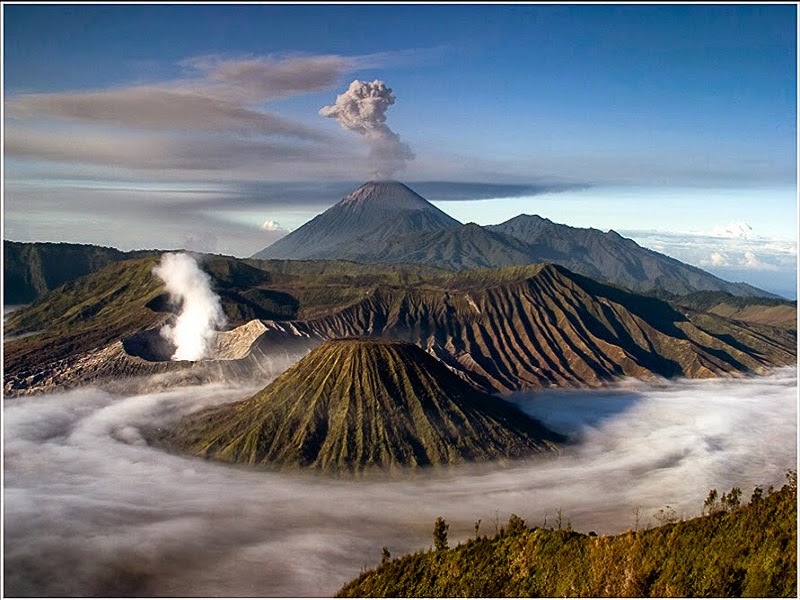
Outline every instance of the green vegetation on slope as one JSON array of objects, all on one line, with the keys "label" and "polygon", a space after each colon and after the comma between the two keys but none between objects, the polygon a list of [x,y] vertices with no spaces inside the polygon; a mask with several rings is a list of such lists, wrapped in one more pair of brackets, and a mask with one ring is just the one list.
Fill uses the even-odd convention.
[{"label": "green vegetation on slope", "polygon": [[157,297],[162,287],[151,272],[156,263],[156,257],[112,263],[97,273],[70,282],[27,307],[12,314],[5,325],[6,333],[19,334],[31,333],[28,337],[4,343],[5,374],[13,373],[19,376],[28,371],[34,372],[37,365],[69,358],[77,353],[108,344],[138,329],[153,326],[161,317],[147,306]]},{"label": "green vegetation on slope", "polygon": [[32,302],[54,289],[68,282],[98,270],[114,262],[157,254],[157,251],[144,251],[123,252],[114,248],[83,244],[38,242],[34,243],[15,242],[3,240],[4,300],[5,304],[19,304]]},{"label": "green vegetation on slope", "polygon": [[185,418],[169,430],[154,435],[157,441],[190,453],[227,462],[295,468],[300,467],[330,472],[359,472],[373,468],[388,469],[520,457],[536,452],[553,450],[563,439],[500,398],[493,398],[471,387],[418,347],[408,343],[362,339],[330,340],[310,353],[262,391],[242,402],[213,408]]},{"label": "green vegetation on slope", "polygon": [[711,515],[642,531],[610,536],[584,535],[573,531],[536,528],[528,529],[522,520],[513,515],[506,529],[493,537],[472,539],[451,549],[446,549],[446,527],[437,521],[434,531],[435,548],[388,561],[388,550],[384,550],[384,563],[347,584],[337,595],[348,597],[562,597],[675,597],[694,596],[727,597],[736,596],[797,597],[797,492],[795,471],[790,473],[790,482],[779,491],[760,498],[757,491],[749,505],[738,507],[736,497],[728,497],[728,506],[715,504]]}]

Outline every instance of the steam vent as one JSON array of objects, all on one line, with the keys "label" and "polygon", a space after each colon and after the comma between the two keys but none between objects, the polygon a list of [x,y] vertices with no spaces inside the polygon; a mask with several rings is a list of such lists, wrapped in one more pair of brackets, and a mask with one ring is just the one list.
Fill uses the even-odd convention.
[{"label": "steam vent", "polygon": [[503,400],[480,392],[449,371],[442,363],[411,343],[361,338],[349,338],[324,342],[260,392],[243,401],[206,410],[183,419],[172,430],[161,435],[161,442],[189,453],[225,462],[309,469],[328,472],[355,472],[522,457],[534,453],[553,450],[564,439]]}]

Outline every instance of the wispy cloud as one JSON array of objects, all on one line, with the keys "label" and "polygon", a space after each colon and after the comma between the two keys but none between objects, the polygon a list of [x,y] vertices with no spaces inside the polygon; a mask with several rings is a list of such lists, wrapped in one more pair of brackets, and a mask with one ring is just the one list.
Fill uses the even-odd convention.
[{"label": "wispy cloud", "polygon": [[286,171],[287,164],[291,170],[303,163],[312,166],[318,162],[332,162],[348,154],[330,144],[306,143],[269,138],[232,135],[211,138],[197,134],[172,134],[161,132],[146,132],[131,130],[109,130],[86,129],[45,132],[36,129],[11,124],[6,128],[5,149],[9,156],[64,162],[75,162],[118,167],[161,171],[172,170],[217,171],[251,166],[274,172]]},{"label": "wispy cloud", "polygon": [[565,191],[586,189],[593,186],[588,183],[565,183],[556,181],[533,183],[514,184],[453,181],[419,181],[411,184],[414,189],[430,200],[446,201],[480,200],[524,197]]},{"label": "wispy cloud", "polygon": [[723,225],[714,226],[709,233],[710,236],[715,237],[749,239],[753,237],[753,228],[745,222],[741,221],[739,222],[734,222]]},{"label": "wispy cloud", "polygon": [[267,56],[252,56],[235,59],[230,59],[217,55],[208,55],[184,60],[181,64],[197,72],[200,77],[196,80],[177,81],[178,86],[193,92],[211,94],[242,102],[253,101],[270,101],[296,95],[323,90],[335,85],[340,77],[358,64],[358,57],[347,57],[336,55],[294,56],[279,58]]},{"label": "wispy cloud", "polygon": [[267,107],[273,101],[333,88],[350,71],[365,63],[378,65],[381,60],[391,61],[391,52],[381,56],[353,57],[335,55],[251,56],[228,58],[216,55],[193,57],[180,62],[186,73],[179,78],[137,85],[121,85],[99,90],[11,95],[5,99],[7,156],[58,162],[152,170],[161,174],[176,170],[201,170],[240,169],[259,164],[268,175],[291,174],[302,163],[324,175],[341,164],[348,153],[313,115],[309,124],[281,116]]},{"label": "wispy cloud", "polygon": [[716,275],[729,280],[745,280],[759,287],[785,295],[793,295],[797,274],[797,240],[770,237],[759,234],[757,230],[743,222],[723,224],[710,224],[707,229],[698,231],[671,232],[648,230],[623,230],[622,234],[633,239],[643,246],[663,253],[682,261],[708,270]]},{"label": "wispy cloud", "polygon": [[193,76],[146,85],[122,86],[87,92],[20,94],[6,99],[6,115],[12,119],[47,118],[94,124],[108,124],[135,129],[221,131],[236,134],[284,135],[306,139],[323,140],[328,137],[318,131],[263,110],[254,106],[282,98],[323,90],[335,84],[352,66],[354,60],[338,56],[310,56],[279,59],[264,57],[225,60],[217,55],[187,59],[182,64],[191,70]]},{"label": "wispy cloud", "polygon": [[164,131],[211,131],[245,135],[279,135],[322,141],[328,137],[306,126],[280,117],[271,113],[251,108],[232,99],[214,95],[210,90],[189,90],[172,87],[140,86],[106,90],[98,92],[21,95],[6,101],[6,115],[12,118],[45,118],[90,124],[106,124],[133,129],[148,129]]}]

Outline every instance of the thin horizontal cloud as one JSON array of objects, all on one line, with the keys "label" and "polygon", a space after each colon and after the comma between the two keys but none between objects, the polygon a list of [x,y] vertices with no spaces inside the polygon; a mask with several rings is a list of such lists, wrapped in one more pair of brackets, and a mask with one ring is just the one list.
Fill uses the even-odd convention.
[{"label": "thin horizontal cloud", "polygon": [[8,117],[14,119],[46,118],[93,124],[108,124],[135,129],[222,131],[237,134],[281,135],[323,141],[328,137],[316,130],[260,109],[256,105],[287,97],[321,90],[332,86],[351,69],[354,59],[332,55],[281,58],[259,57],[226,60],[215,56],[200,57],[186,60],[182,64],[192,71],[191,76],[144,85],[115,87],[87,92],[71,92],[20,94],[6,98],[5,110]]},{"label": "thin horizontal cloud", "polygon": [[6,114],[12,118],[44,118],[95,124],[106,124],[133,129],[227,132],[240,135],[289,136],[307,140],[322,141],[329,139],[327,135],[308,127],[265,111],[253,109],[224,98],[185,90],[151,86],[140,86],[85,93],[30,94],[14,97],[6,102]]},{"label": "thin horizontal cloud", "polygon": [[[350,180],[338,181],[274,182],[252,182],[236,184],[236,194],[225,198],[225,208],[247,210],[255,207],[272,206],[310,206],[324,208],[331,206],[362,184],[364,181]],[[405,182],[411,189],[430,201],[449,200],[473,200],[522,197],[570,189],[573,184],[500,184],[456,181],[450,182],[410,182]],[[210,195],[205,202],[207,208],[216,208],[217,200]],[[589,184],[574,184],[574,187],[588,187]]]},{"label": "thin horizontal cloud", "polygon": [[123,166],[128,169],[158,170],[215,171],[245,168],[249,166],[259,166],[267,172],[281,173],[280,168],[302,162],[312,165],[318,162],[331,162],[342,156],[342,152],[329,145],[291,143],[259,138],[192,136],[174,136],[158,132],[146,133],[125,131],[83,130],[75,132],[49,133],[21,127],[8,127],[5,136],[5,152],[10,156],[61,162],[77,162],[103,166]]},{"label": "thin horizontal cloud", "polygon": [[229,59],[216,55],[206,55],[185,60],[180,64],[199,73],[199,80],[178,81],[172,85],[202,94],[211,94],[241,101],[259,101],[264,102],[301,94],[324,90],[336,84],[340,77],[353,69],[357,58],[334,55],[300,56],[277,58],[260,56]]},{"label": "thin horizontal cloud", "polygon": [[552,182],[517,184],[506,184],[475,182],[451,181],[417,181],[410,184],[416,191],[430,200],[443,201],[455,201],[478,200],[523,197],[565,191],[587,189],[592,184],[584,183],[568,183]]}]

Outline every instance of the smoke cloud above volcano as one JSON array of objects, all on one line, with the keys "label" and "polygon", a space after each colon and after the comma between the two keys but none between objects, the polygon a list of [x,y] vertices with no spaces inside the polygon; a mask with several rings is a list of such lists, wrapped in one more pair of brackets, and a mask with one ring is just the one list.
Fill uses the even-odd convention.
[{"label": "smoke cloud above volcano", "polygon": [[548,513],[550,527],[559,508],[577,531],[611,534],[634,527],[634,509],[640,508],[643,526],[667,503],[687,519],[699,514],[710,487],[723,491],[739,485],[748,499],[754,486],[783,485],[785,471],[796,464],[796,369],[782,369],[770,377],[729,380],[680,381],[655,388],[639,384],[598,391],[554,391],[513,397],[524,410],[576,440],[561,457],[433,471],[390,479],[352,480],[242,468],[168,453],[144,443],[142,428],[163,427],[185,413],[249,397],[257,388],[215,384],[126,397],[87,387],[63,394],[4,399],[5,460],[5,595],[10,596],[330,596],[365,565],[377,565],[384,545],[395,555],[430,547],[434,519],[441,514],[450,524],[451,544],[474,535],[473,522],[482,518],[481,534],[494,535],[494,519],[504,523],[512,511],[539,527]]},{"label": "smoke cloud above volcano", "polygon": [[212,290],[209,276],[200,269],[195,259],[187,254],[167,253],[162,256],[161,263],[153,269],[153,273],[164,281],[166,289],[172,301],[182,306],[175,323],[163,326],[160,332],[163,337],[177,346],[171,360],[185,360],[196,361],[204,358],[215,335],[215,330],[225,325],[226,319],[221,307],[219,298]]},{"label": "smoke cloud above volcano", "polygon": [[400,141],[400,137],[386,123],[386,114],[389,107],[396,102],[396,98],[391,88],[387,87],[384,82],[377,79],[371,82],[354,80],[343,94],[338,95],[334,104],[320,109],[319,114],[324,117],[336,119],[344,129],[356,132],[365,139],[370,149],[370,157],[374,177],[381,179],[390,178],[397,170],[401,169],[415,156],[408,145]]}]

